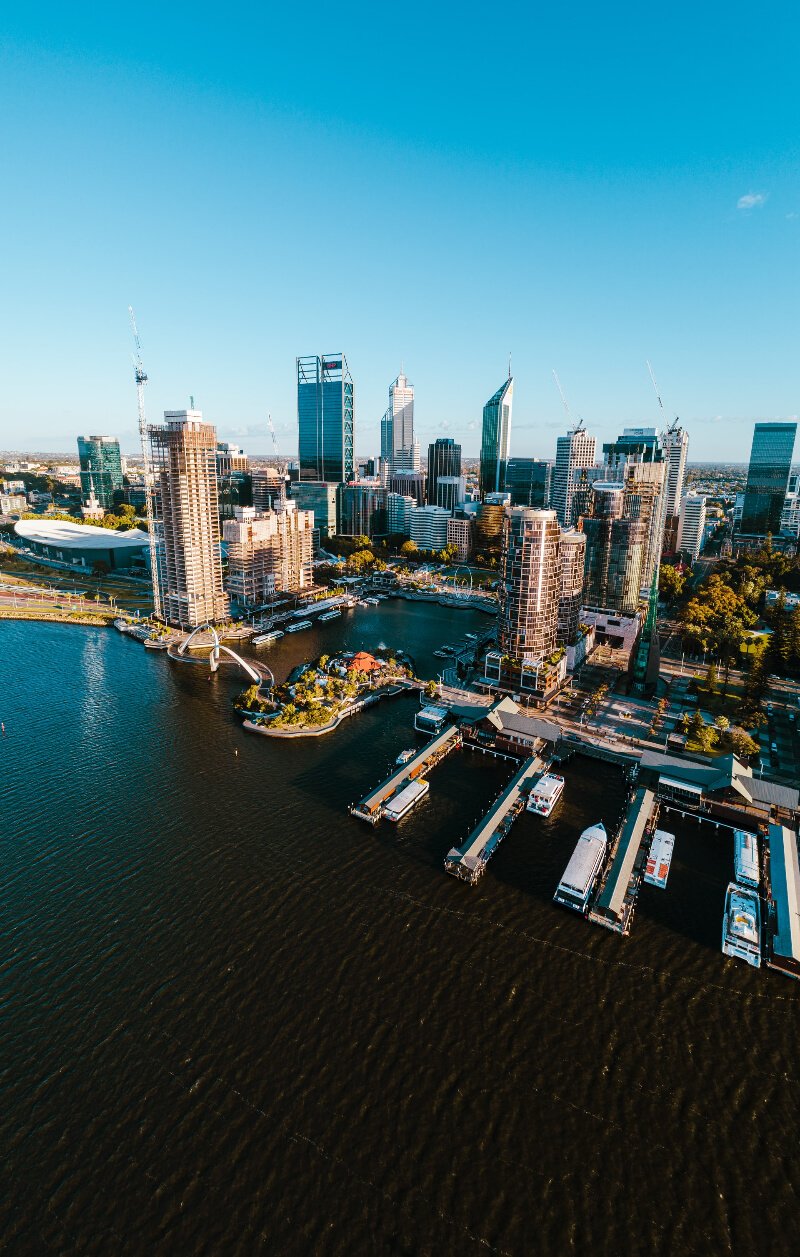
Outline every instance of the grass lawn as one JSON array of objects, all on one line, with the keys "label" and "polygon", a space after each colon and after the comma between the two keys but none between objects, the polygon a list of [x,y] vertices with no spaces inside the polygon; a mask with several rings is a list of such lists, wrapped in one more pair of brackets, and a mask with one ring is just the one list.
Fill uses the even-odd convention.
[{"label": "grass lawn", "polygon": [[106,602],[112,596],[120,609],[131,610],[140,609],[142,616],[152,612],[152,597],[150,588],[112,574],[98,578],[90,572],[82,571],[72,572],[40,564],[7,551],[0,551],[0,578],[4,584],[18,584],[22,586],[51,587],[56,590],[71,591],[76,589],[88,599],[93,599],[98,592]]}]

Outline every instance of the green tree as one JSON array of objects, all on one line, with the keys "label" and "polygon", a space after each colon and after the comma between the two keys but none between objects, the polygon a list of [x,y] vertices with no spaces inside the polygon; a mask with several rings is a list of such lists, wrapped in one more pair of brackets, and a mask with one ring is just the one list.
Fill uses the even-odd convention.
[{"label": "green tree", "polygon": [[733,726],[723,733],[722,738],[723,748],[731,750],[738,758],[746,758],[756,754],[759,749],[759,744],[745,730],[738,726]]},{"label": "green tree", "polygon": [[677,601],[685,588],[686,578],[674,567],[667,564],[662,564],[659,573],[659,591],[667,602]]},{"label": "green tree", "polygon": [[716,665],[712,662],[708,668],[705,680],[705,688],[712,694],[716,692],[718,681],[718,674]]},{"label": "green tree", "polygon": [[400,548],[401,554],[407,557],[417,555],[418,551],[418,546],[416,542],[409,539],[402,544]]}]

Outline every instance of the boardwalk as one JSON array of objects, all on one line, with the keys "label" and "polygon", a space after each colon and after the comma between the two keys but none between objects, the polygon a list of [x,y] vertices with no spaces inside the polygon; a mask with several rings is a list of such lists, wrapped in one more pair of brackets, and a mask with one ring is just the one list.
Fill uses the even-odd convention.
[{"label": "boardwalk", "polygon": [[481,877],[489,860],[512,826],[513,822],[525,806],[530,788],[536,776],[542,773],[545,767],[544,762],[534,755],[526,761],[461,847],[451,849],[444,861],[445,870],[452,875],[474,885]]}]

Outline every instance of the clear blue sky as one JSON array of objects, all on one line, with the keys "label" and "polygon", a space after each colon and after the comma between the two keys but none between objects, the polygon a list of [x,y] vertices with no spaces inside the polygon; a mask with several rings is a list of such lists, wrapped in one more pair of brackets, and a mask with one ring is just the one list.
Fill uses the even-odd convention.
[{"label": "clear blue sky", "polygon": [[747,459],[753,421],[797,414],[800,358],[800,94],[797,87],[800,18],[793,4],[638,4],[376,5],[49,4],[5,6],[0,25],[2,303],[0,307],[0,448],[71,449],[80,430],[113,432],[135,450],[135,407],[126,306],[136,308],[149,378],[148,416],[187,405],[190,393],[221,435],[256,453],[270,449],[264,416],[272,411],[282,454],[296,449],[294,358],[303,353],[345,350],[356,384],[357,452],[374,452],[389,383],[403,364],[416,389],[418,439],[452,434],[476,455],[482,405],[504,377],[510,350],[516,382],[513,453],[550,457],[565,419],[551,373],[556,367],[571,407],[602,441],[624,424],[656,423],[660,415],[644,361],[652,360],[666,409],[691,430],[690,459]]}]

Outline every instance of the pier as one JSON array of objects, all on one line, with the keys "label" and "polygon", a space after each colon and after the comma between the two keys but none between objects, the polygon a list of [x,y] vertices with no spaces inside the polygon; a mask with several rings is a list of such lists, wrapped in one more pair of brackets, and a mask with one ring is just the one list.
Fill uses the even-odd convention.
[{"label": "pier", "polygon": [[624,821],[615,839],[603,883],[588,916],[591,921],[623,935],[629,935],[634,910],[645,869],[650,841],[658,816],[658,806],[653,791],[639,786],[631,797]]},{"label": "pier", "polygon": [[536,755],[526,760],[485,816],[460,847],[451,849],[444,861],[445,871],[470,884],[475,884],[481,877],[489,860],[526,804],[529,792],[535,777],[543,772],[546,766]]},{"label": "pier", "polygon": [[410,783],[431,769],[453,750],[462,745],[461,731],[455,726],[450,726],[428,743],[410,760],[387,778],[377,787],[357,803],[350,806],[350,814],[373,825],[377,824],[382,817],[387,803]]}]

